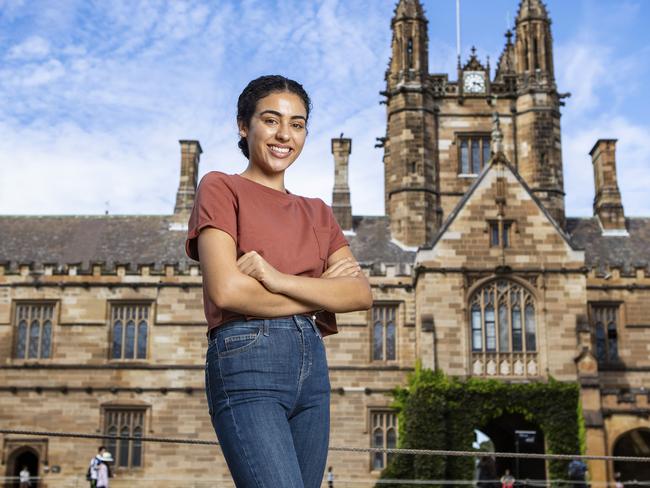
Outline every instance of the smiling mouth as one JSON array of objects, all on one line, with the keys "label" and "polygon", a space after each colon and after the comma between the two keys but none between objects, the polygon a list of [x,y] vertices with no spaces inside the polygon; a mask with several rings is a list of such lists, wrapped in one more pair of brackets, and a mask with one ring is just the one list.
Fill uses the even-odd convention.
[{"label": "smiling mouth", "polygon": [[279,146],[273,145],[268,145],[270,151],[275,155],[279,157],[285,157],[290,154],[293,150],[292,148],[288,147]]}]

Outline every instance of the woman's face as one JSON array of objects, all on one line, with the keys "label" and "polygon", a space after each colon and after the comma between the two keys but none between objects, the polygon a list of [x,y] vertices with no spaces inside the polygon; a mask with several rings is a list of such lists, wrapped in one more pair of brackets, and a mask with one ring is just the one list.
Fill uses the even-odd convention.
[{"label": "woman's face", "polygon": [[257,166],[266,173],[283,172],[296,160],[303,148],[307,132],[306,125],[306,110],[302,99],[296,94],[284,91],[285,92],[274,92],[259,100],[248,127],[243,122],[239,123],[240,136],[247,138],[250,162]]}]

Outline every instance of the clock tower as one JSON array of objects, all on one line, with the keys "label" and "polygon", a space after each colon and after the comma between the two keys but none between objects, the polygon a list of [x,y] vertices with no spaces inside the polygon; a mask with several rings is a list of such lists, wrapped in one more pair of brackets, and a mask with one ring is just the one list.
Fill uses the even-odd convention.
[{"label": "clock tower", "polygon": [[489,61],[486,67],[481,64],[476,55],[476,48],[472,46],[470,60],[461,68],[459,59],[458,81],[459,79],[459,96],[462,98],[466,96],[474,97],[478,96],[483,97],[490,96],[490,76]]}]

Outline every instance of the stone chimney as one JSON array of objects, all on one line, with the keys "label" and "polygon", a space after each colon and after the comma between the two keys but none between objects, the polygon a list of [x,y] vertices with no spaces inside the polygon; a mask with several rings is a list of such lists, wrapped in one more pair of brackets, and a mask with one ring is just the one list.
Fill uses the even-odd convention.
[{"label": "stone chimney", "polygon": [[594,207],[594,216],[598,216],[604,235],[628,235],[626,230],[624,210],[622,204],[621,196],[617,182],[615,153],[616,139],[599,139],[590,151],[594,172],[595,190]]},{"label": "stone chimney", "polygon": [[335,162],[335,181],[333,190],[332,209],[338,223],[343,230],[352,230],[352,214],[348,181],[348,174],[349,156],[351,152],[351,138],[343,138],[343,134],[338,138],[332,138],[332,152]]},{"label": "stone chimney", "polygon": [[202,151],[199,141],[193,140],[180,140],[181,150],[181,167],[179,188],[178,188],[174,213],[175,216],[187,216],[193,207],[197,184],[199,162]]}]

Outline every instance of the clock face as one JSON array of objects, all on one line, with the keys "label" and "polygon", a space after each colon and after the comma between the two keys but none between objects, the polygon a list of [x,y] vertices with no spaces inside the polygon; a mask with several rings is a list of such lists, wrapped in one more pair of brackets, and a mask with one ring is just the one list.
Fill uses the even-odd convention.
[{"label": "clock face", "polygon": [[463,78],[464,81],[463,88],[466,93],[484,93],[486,89],[485,73],[480,71],[465,71]]}]

